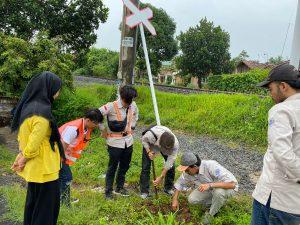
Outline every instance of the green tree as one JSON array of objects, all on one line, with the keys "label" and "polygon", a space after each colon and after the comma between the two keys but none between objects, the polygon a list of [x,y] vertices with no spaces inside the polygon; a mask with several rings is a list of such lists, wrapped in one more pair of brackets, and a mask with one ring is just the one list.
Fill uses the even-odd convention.
[{"label": "green tree", "polygon": [[[118,67],[119,61],[119,53],[114,51],[109,50],[104,48],[99,49],[95,48],[91,48],[87,54],[86,57],[86,62],[87,62],[84,68],[80,69],[74,74],[83,75],[89,75],[98,77],[102,77],[117,78]],[[80,72],[82,73],[83,72],[85,74],[80,74]]]},{"label": "green tree", "polygon": [[235,61],[240,62],[240,61],[248,59],[249,57],[248,53],[244,50],[242,50],[238,56],[234,58]]},{"label": "green tree", "polygon": [[[152,9],[154,17],[151,20],[151,22],[155,28],[158,36],[152,36],[145,28],[145,33],[151,67],[152,73],[157,76],[159,70],[161,66],[161,61],[168,61],[172,59],[176,55],[178,51],[178,47],[177,42],[174,37],[176,29],[176,24],[172,18],[161,8],[158,9],[150,4],[140,4],[140,8],[150,7]],[[140,74],[146,73],[146,68],[144,56],[143,48],[141,40],[139,35],[137,46],[138,46],[137,53],[138,55],[136,65],[138,69]]]},{"label": "green tree", "polygon": [[192,74],[198,77],[198,84],[201,88],[201,78],[206,77],[211,73],[215,74],[228,73],[232,66],[230,62],[229,44],[230,40],[230,36],[226,31],[222,30],[220,26],[215,27],[213,23],[204,18],[200,22],[196,27],[190,27],[185,33],[181,32],[181,33],[178,37],[179,42],[182,53],[177,59],[176,64],[183,74]]},{"label": "green tree", "polygon": [[238,63],[244,60],[247,60],[249,57],[248,53],[244,50],[242,50],[237,57],[236,57],[232,59],[234,66],[235,68],[238,64]]},{"label": "green tree", "polygon": [[61,48],[70,52],[81,53],[86,51],[91,45],[95,43],[97,37],[95,33],[99,26],[100,22],[105,22],[108,15],[108,9],[103,4],[102,0],[45,0],[41,1],[31,0],[2,0],[0,6],[0,30],[6,34],[14,34],[26,40],[31,40],[39,31],[47,31],[50,39],[56,38]]},{"label": "green tree", "polygon": [[23,39],[5,35],[0,32],[0,95],[17,96],[23,91],[28,81],[35,75],[43,71],[47,70],[55,73],[63,79],[65,85],[71,89],[73,86],[73,80],[71,72],[74,66],[74,57],[69,54],[62,54],[57,44],[54,40],[50,40],[45,33],[39,33],[36,38],[36,39],[30,42]]},{"label": "green tree", "polygon": [[276,57],[272,57],[269,59],[267,63],[272,64],[276,64],[276,65],[284,63],[285,61],[282,56],[278,56]]}]

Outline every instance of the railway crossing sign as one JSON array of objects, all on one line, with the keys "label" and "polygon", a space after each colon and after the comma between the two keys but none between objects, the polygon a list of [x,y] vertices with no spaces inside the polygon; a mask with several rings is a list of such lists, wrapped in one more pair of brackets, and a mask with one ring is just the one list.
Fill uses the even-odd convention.
[{"label": "railway crossing sign", "polygon": [[156,31],[154,27],[150,21],[149,20],[153,17],[153,13],[151,9],[148,7],[145,8],[141,10],[133,3],[129,0],[123,0],[124,5],[133,13],[127,17],[126,18],[126,24],[130,27],[132,28],[138,26],[139,24],[143,24],[149,31],[152,35],[156,35]]},{"label": "railway crossing sign", "polygon": [[132,14],[126,17],[126,25],[127,25],[131,28],[138,26],[139,26],[141,37],[144,52],[147,70],[150,86],[153,103],[156,120],[157,125],[161,125],[160,120],[157,103],[156,98],[153,81],[151,69],[150,64],[145,36],[144,32],[144,28],[143,25],[149,30],[152,35],[156,35],[156,31],[154,27],[149,20],[153,17],[153,13],[151,9],[148,7],[141,10],[130,0],[123,0],[124,5],[132,12]]}]

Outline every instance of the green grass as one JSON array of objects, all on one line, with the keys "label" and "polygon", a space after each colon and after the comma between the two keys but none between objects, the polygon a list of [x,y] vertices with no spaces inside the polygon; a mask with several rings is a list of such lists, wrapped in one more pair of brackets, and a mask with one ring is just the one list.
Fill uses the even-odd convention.
[{"label": "green grass", "polygon": [[[261,98],[254,95],[248,96],[238,94],[234,95],[216,94],[196,94],[186,95],[160,92],[156,90],[156,94],[160,116],[161,124],[182,132],[199,135],[205,135],[219,139],[227,142],[231,145],[244,145],[260,151],[267,146],[267,141],[266,137],[267,131],[267,117],[268,111],[273,105],[271,98]],[[76,93],[77,98],[89,99],[88,104],[92,107],[98,107],[115,98],[115,87],[104,85],[93,85],[89,84],[88,86],[78,87]],[[138,97],[136,101],[139,108],[139,123],[145,125],[156,123],[150,90],[148,87],[143,86],[138,88]]]},{"label": "green grass", "polygon": [[[158,106],[162,124],[168,126],[173,129],[187,133],[216,137],[232,146],[243,144],[250,146],[255,150],[266,146],[267,112],[272,105],[270,98],[261,99],[255,96],[231,95],[218,94],[214,95],[203,94],[199,95],[185,95],[157,92]],[[106,172],[108,159],[107,148],[104,140],[99,138],[92,141],[78,162],[71,166],[73,172],[74,182],[72,186],[72,196],[79,198],[80,202],[69,209],[62,206],[59,218],[59,224],[158,224],[162,225],[169,224],[189,224],[179,219],[180,211],[175,214],[165,208],[170,207],[171,198],[163,194],[159,194],[159,200],[153,199],[149,202],[144,202],[135,194],[128,198],[117,198],[113,201],[106,201],[103,193],[91,192],[92,188],[104,185],[104,179],[100,176]],[[77,110],[87,107],[98,107],[115,98],[115,88],[111,86],[99,85],[86,85],[78,88],[70,99],[60,106],[56,111],[63,120],[75,119],[81,112],[73,112],[72,108]],[[230,200],[221,210],[212,224],[231,224],[242,225],[250,223],[252,201],[250,195],[238,195]],[[9,213],[2,217],[17,221],[22,221],[26,189],[17,185],[10,187],[0,187],[0,193],[7,199]],[[138,87],[139,96],[136,100],[140,111],[140,124],[146,125],[155,123],[150,90],[145,87]],[[126,181],[132,191],[138,193],[138,184],[141,167],[141,158],[142,148],[140,140],[135,140],[134,148],[131,165],[126,177]],[[0,145],[0,156],[1,172],[8,171],[14,157],[6,148]],[[198,224],[204,211],[198,206],[185,205],[191,214],[193,223]],[[163,166],[162,157],[158,157],[155,162],[157,175],[159,175]],[[181,196],[180,200],[183,205],[187,197]],[[151,207],[160,209],[152,213]]]},{"label": "green grass", "polygon": [[0,174],[9,173],[11,173],[10,167],[14,161],[16,155],[10,152],[4,145],[0,145]]},{"label": "green grass", "polygon": [[[267,131],[267,117],[268,111],[273,105],[271,98],[261,98],[255,95],[247,96],[239,94],[234,95],[216,94],[195,94],[187,95],[167,93],[156,91],[156,94],[160,116],[161,124],[169,127],[174,130],[197,135],[202,135],[217,138],[233,145],[245,145],[255,150],[259,151],[264,150],[267,145],[267,141],[266,137]],[[85,109],[93,107],[98,107],[109,101],[113,101],[116,97],[115,92],[117,87],[97,84],[90,84],[77,87],[74,94],[69,95],[64,99],[59,99],[58,105],[55,109],[55,115],[60,123],[78,118],[83,115]],[[139,124],[147,125],[156,123],[150,90],[147,86],[137,87],[138,91],[138,97],[136,101],[139,108]]]},{"label": "green grass", "polygon": [[[62,206],[60,212],[58,224],[70,225],[97,224],[150,224],[157,225],[190,224],[178,218],[182,216],[175,214],[170,210],[171,198],[160,191],[158,201],[154,197],[151,201],[143,202],[138,195],[138,183],[141,165],[141,144],[139,140],[135,141],[131,166],[128,172],[126,181],[132,194],[129,198],[115,197],[114,201],[106,201],[103,193],[93,192],[90,190],[95,187],[103,186],[105,180],[97,178],[106,171],[108,158],[105,142],[100,138],[92,141],[78,162],[71,167],[73,173],[74,181],[71,192],[73,197],[80,199],[79,203],[74,205],[71,209]],[[222,209],[218,216],[215,220],[214,224],[235,224],[240,225],[249,224],[250,219],[251,201],[251,197],[249,196],[238,196],[230,200]],[[19,185],[0,187],[0,193],[4,196],[7,201],[7,209],[10,211],[2,217],[0,221],[6,219],[22,222],[26,190]],[[180,201],[182,206],[188,207],[194,224],[199,224],[200,219],[204,211],[198,206],[186,205],[187,197],[181,194]],[[157,157],[155,162],[156,166],[157,174],[159,174],[163,166],[163,161],[162,157]],[[8,150],[3,148],[2,154],[6,155]],[[5,163],[8,168],[10,163]],[[155,212],[150,211],[156,208]]]},{"label": "green grass", "polygon": [[[160,114],[161,124],[188,133],[204,135],[219,138],[226,141],[233,141],[237,143],[247,145],[253,148],[264,148],[266,145],[267,121],[267,113],[273,104],[270,98],[260,98],[256,96],[214,94],[188,95],[164,93],[157,91],[158,107]],[[138,87],[139,96],[137,100],[137,104],[140,110],[140,120],[146,124],[155,123],[155,118],[150,91],[147,87]]]}]

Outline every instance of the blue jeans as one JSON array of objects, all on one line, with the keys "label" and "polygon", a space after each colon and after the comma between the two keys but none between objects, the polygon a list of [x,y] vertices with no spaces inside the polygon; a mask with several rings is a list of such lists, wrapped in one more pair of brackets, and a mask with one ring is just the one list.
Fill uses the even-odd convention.
[{"label": "blue jeans", "polygon": [[266,206],[265,206],[254,199],[252,212],[251,225],[299,225],[300,223],[300,215],[293,214],[281,211],[271,208],[270,209],[270,205],[271,195],[270,196]]},{"label": "blue jeans", "polygon": [[62,203],[68,205],[70,205],[70,186],[73,179],[71,170],[68,164],[65,164],[63,161],[62,166],[62,167],[59,173],[60,186],[61,200]]}]

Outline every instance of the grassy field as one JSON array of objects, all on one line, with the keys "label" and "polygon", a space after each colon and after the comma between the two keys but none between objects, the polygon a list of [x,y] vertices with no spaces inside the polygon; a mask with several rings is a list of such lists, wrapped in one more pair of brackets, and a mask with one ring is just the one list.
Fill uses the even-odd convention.
[{"label": "grassy field", "polygon": [[[102,176],[106,172],[108,156],[105,141],[99,138],[92,141],[80,160],[72,167],[74,182],[72,186],[72,196],[80,199],[79,203],[73,205],[71,209],[64,207],[60,209],[59,224],[90,224],[170,224],[200,224],[200,219],[205,209],[195,206],[186,205],[186,196],[182,195],[180,200],[182,208],[174,214],[170,209],[171,198],[160,192],[159,199],[153,198],[143,202],[138,195],[138,183],[141,165],[141,140],[135,140],[133,156],[131,166],[127,174],[126,182],[133,195],[128,198],[117,197],[112,201],[106,201],[102,192],[93,192],[92,189],[99,187],[103,189],[104,180]],[[250,146],[254,150],[263,149],[266,145],[267,111],[272,105],[270,98],[261,99],[255,96],[231,95],[218,94],[214,95],[182,95],[157,92],[158,105],[162,124],[182,132],[194,134],[207,135],[218,138],[223,141]],[[115,88],[111,86],[97,85],[78,87],[75,93],[57,109],[60,121],[71,119],[82,112],[74,112],[74,108],[79,109],[91,107],[97,107],[115,98]],[[240,194],[229,201],[221,210],[212,224],[237,225],[249,224],[252,204],[250,195],[244,195]],[[26,189],[16,184],[12,186],[0,186],[0,193],[6,198],[9,211],[2,219],[8,218],[14,221],[22,221]],[[138,87],[139,96],[136,100],[140,110],[140,122],[145,125],[155,123],[150,91],[145,87]],[[0,153],[1,173],[8,171],[14,157],[4,147],[0,147]],[[161,156],[156,161],[157,174],[161,170],[163,162]]]},{"label": "grassy field", "polygon": [[[127,186],[131,193],[130,198],[114,196],[114,201],[106,201],[103,192],[93,192],[93,188],[103,188],[104,180],[101,176],[105,171],[107,166],[107,152],[104,141],[100,139],[95,139],[90,144],[88,148],[82,155],[81,159],[71,167],[73,172],[74,181],[72,185],[72,197],[79,198],[80,202],[71,206],[73,208],[61,207],[58,224],[72,225],[113,224],[155,224],[160,225],[169,224],[200,224],[200,219],[205,209],[198,206],[187,205],[186,200],[186,196],[182,195],[180,199],[181,208],[178,212],[174,214],[171,209],[171,198],[160,191],[158,199],[153,198],[143,202],[138,195],[138,183],[141,165],[141,143],[137,140],[135,143],[131,166],[127,174]],[[216,218],[213,224],[233,224],[242,225],[250,223],[251,199],[249,195],[239,195],[229,201]],[[5,214],[0,220],[9,219],[13,221],[17,221],[22,222],[24,205],[26,190],[17,183],[13,186],[0,186],[0,193],[4,196],[7,201],[7,209],[9,209],[9,213]],[[158,172],[162,167],[162,157],[156,158],[156,168]],[[7,170],[13,161],[12,155],[5,160],[5,166]],[[8,150],[2,147],[0,152],[9,155]]]},{"label": "grassy field", "polygon": [[[158,107],[162,124],[176,130],[187,133],[201,135],[209,135],[207,136],[218,138],[227,142],[232,142],[239,144],[246,145],[254,150],[264,150],[267,145],[266,139],[267,129],[267,115],[268,111],[273,105],[271,98],[261,98],[254,95],[250,96],[241,95],[209,94],[197,94],[187,95],[167,93],[157,91],[156,94],[158,103]],[[76,95],[78,99],[83,99],[89,107],[98,107],[108,101],[112,101],[115,97],[115,89],[113,86],[99,85],[94,84],[77,88]],[[140,110],[139,115],[139,122],[145,125],[154,124],[155,119],[150,90],[148,87],[137,87],[138,91],[138,97],[136,101]],[[76,103],[72,102],[68,102],[69,105],[74,107]],[[71,111],[69,110],[60,109],[66,111]]]}]

